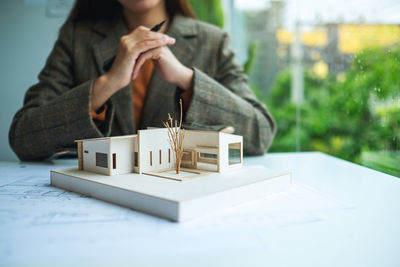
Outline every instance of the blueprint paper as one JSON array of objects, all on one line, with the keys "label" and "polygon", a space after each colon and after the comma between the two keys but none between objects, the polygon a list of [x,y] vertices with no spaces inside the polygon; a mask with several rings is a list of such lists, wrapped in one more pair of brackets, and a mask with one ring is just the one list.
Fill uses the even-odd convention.
[{"label": "blueprint paper", "polygon": [[[73,166],[76,162],[66,165],[40,165],[0,164],[0,264],[51,264],[63,261],[70,254],[79,255],[70,261],[80,262],[85,261],[92,262],[101,259],[106,260],[137,259],[156,256],[165,257],[179,256],[183,253],[187,256],[203,253],[235,253],[245,249],[268,249],[268,235],[275,229],[288,228],[328,220],[330,215],[335,212],[346,212],[350,207],[304,185],[294,184],[289,191],[277,194],[224,211],[201,218],[179,224],[77,194],[49,186],[49,170]],[[225,245],[228,241],[231,244],[229,248]]]}]

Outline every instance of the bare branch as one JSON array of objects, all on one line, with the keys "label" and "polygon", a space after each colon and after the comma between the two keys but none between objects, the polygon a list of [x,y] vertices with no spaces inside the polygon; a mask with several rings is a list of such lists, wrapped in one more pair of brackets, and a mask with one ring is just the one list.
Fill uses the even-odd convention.
[{"label": "bare branch", "polygon": [[174,121],[171,115],[168,112],[168,120],[167,122],[163,122],[163,124],[168,130],[168,136],[170,145],[175,155],[175,165],[176,173],[179,174],[181,162],[183,154],[183,142],[185,134],[185,130],[181,128],[182,124],[183,112],[182,103],[182,99],[180,99],[180,114],[179,127],[178,125],[178,121],[176,120]]}]

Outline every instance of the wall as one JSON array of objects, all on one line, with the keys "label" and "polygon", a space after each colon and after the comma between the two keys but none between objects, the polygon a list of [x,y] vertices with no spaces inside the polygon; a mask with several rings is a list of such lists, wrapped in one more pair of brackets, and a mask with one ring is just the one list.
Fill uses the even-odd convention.
[{"label": "wall", "polygon": [[187,130],[185,135],[183,144],[185,148],[188,148],[198,146],[203,146],[218,147],[219,138],[217,132],[207,132],[191,130]]},{"label": "wall", "polygon": [[[242,167],[243,163],[243,137],[241,136],[223,133],[219,133],[219,159],[218,157],[220,167],[219,172],[223,172],[229,169],[233,169]],[[238,164],[229,165],[229,144],[234,143],[238,143],[240,142],[241,144],[241,162],[242,163]]]},{"label": "wall", "polygon": [[[168,129],[164,128],[160,128],[162,129],[142,130],[138,131],[139,149],[139,158],[140,172],[152,171],[171,168],[175,167],[174,155],[169,143],[168,134]],[[171,161],[169,163],[168,154],[168,150],[171,149]],[[152,151],[152,163],[150,166],[150,151]],[[160,165],[159,149],[162,151],[161,156],[162,156]]]},{"label": "wall", "polygon": [[[44,65],[46,59],[52,48],[57,36],[59,28],[65,20],[65,14],[61,14],[60,17],[50,17],[46,16],[46,4],[52,1],[36,0],[0,0],[0,34],[1,38],[0,47],[0,56],[1,60],[0,69],[0,79],[1,83],[0,98],[0,160],[16,160],[17,158],[9,146],[8,141],[8,132],[12,118],[18,109],[22,107],[23,99],[26,90],[33,84],[37,82],[37,76]],[[66,0],[63,2],[72,2]]]},{"label": "wall", "polygon": [[112,175],[131,173],[134,171],[134,157],[135,159],[134,153],[136,149],[137,152],[136,143],[137,137],[132,137],[128,138],[117,138],[111,140],[110,148],[110,152],[111,164],[112,162],[112,157],[113,153],[116,153],[116,169],[111,168]]},{"label": "wall", "polygon": [[[109,172],[110,167],[112,170],[112,156],[109,154],[110,150],[109,143],[109,139],[105,140],[103,140],[89,141],[83,142],[83,168],[84,170],[98,173],[108,175],[110,175],[110,170]],[[98,167],[96,165],[96,152],[108,154],[108,168]],[[85,154],[85,150],[89,152]]]}]

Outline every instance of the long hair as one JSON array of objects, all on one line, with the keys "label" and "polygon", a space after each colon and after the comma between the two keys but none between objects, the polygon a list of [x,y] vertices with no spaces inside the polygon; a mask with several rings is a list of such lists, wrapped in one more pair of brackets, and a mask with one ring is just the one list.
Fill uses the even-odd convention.
[{"label": "long hair", "polygon": [[[69,15],[68,20],[72,21],[89,20],[94,20],[103,19],[107,20],[112,18],[122,10],[121,4],[116,0],[76,0],[74,5]],[[171,19],[177,14],[183,15],[183,16],[195,18],[194,13],[188,1],[189,0],[165,0],[166,10],[168,14]]]}]

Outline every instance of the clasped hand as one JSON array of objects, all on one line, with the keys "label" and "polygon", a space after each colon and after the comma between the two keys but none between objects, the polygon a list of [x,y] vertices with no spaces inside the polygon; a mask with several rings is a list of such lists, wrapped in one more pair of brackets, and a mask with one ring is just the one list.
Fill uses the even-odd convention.
[{"label": "clasped hand", "polygon": [[147,60],[153,60],[157,73],[166,81],[175,84],[183,90],[189,89],[192,85],[193,75],[193,70],[183,65],[173,54],[168,47],[175,43],[175,39],[163,33],[153,32],[148,28],[140,26],[129,34],[121,37],[116,57],[109,72],[101,76],[94,81],[92,89],[91,104],[91,109],[96,111],[115,93],[126,86],[137,77],[143,64]]},{"label": "clasped hand", "polygon": [[142,67],[146,60],[153,60],[156,72],[166,81],[175,84],[183,89],[187,89],[191,86],[193,74],[193,70],[183,65],[172,53],[168,46],[175,44],[175,39],[165,34],[157,32],[152,32],[148,27],[140,26],[129,34],[121,37],[116,58],[108,74],[109,78],[117,83],[117,87],[122,88],[128,85],[130,81],[136,79]]}]

